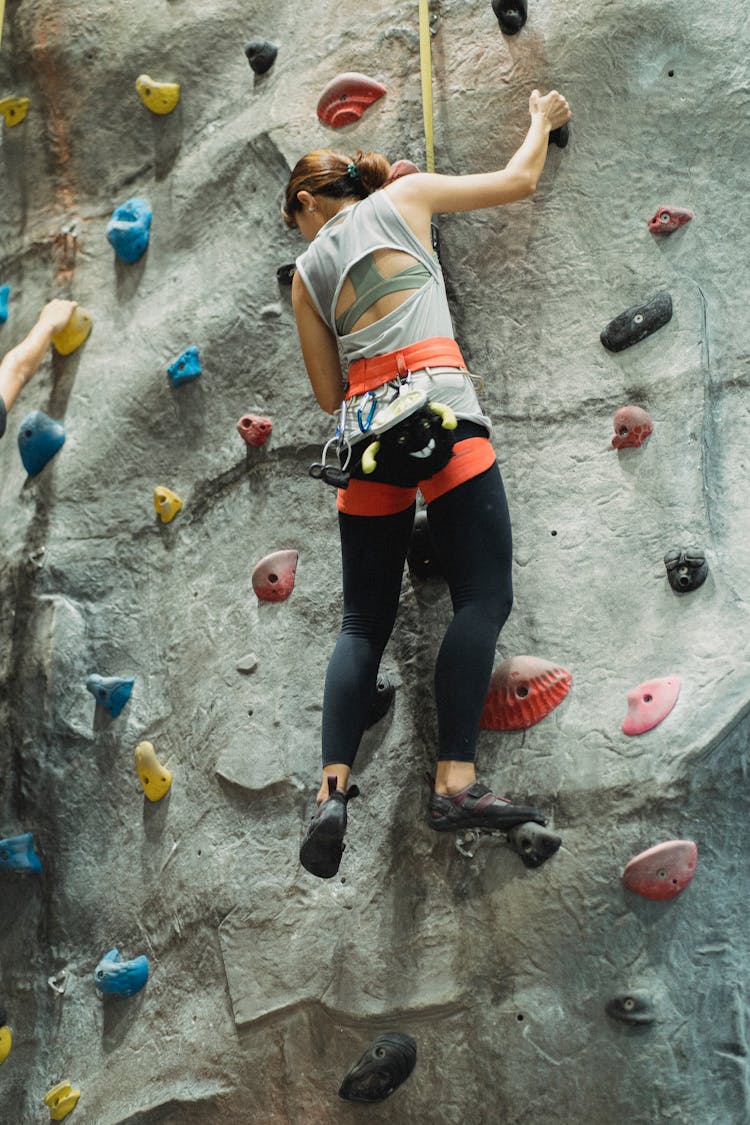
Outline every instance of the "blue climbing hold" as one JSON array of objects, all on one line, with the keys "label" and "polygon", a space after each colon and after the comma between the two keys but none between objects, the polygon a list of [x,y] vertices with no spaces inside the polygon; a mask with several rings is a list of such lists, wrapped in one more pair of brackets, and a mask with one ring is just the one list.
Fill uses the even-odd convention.
[{"label": "blue climbing hold", "polygon": [[42,411],[33,411],[24,418],[20,425],[18,433],[18,443],[21,459],[28,475],[33,476],[39,473],[59,450],[65,442],[65,429],[61,423],[52,419]]},{"label": "blue climbing hold", "polygon": [[86,681],[86,687],[94,696],[98,704],[108,709],[113,717],[117,717],[130,698],[135,678],[103,677],[97,674],[91,674]]},{"label": "blue climbing hold", "polygon": [[149,964],[146,955],[141,955],[129,961],[121,961],[119,951],[115,948],[106,953],[97,966],[94,975],[96,986],[102,993],[128,997],[134,995],[144,987],[148,978]]},{"label": "blue climbing hold", "polygon": [[191,346],[182,353],[167,369],[169,380],[174,388],[184,383],[192,381],[199,377],[202,373],[197,346]]},{"label": "blue climbing hold", "polygon": [[8,306],[10,290],[10,286],[8,284],[0,286],[0,324],[4,324],[8,318]]},{"label": "blue climbing hold", "polygon": [[148,247],[152,217],[152,211],[147,201],[139,196],[129,199],[115,209],[106,229],[107,239],[113,247],[118,258],[127,263],[133,263],[141,257]]},{"label": "blue climbing hold", "polygon": [[9,871],[27,871],[35,873],[41,873],[42,867],[40,856],[35,852],[33,834],[28,832],[23,834],[3,839],[0,839],[0,870]]}]

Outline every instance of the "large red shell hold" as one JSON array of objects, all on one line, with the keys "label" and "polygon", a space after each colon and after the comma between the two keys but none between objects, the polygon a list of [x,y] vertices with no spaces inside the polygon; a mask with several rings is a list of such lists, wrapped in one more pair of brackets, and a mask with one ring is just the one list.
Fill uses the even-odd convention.
[{"label": "large red shell hold", "polygon": [[553,710],[567,695],[572,684],[572,676],[569,671],[547,660],[530,656],[517,656],[503,662],[493,673],[480,721],[481,728],[505,731],[525,729],[537,723]]},{"label": "large red shell hold", "polygon": [[294,587],[298,553],[295,549],[275,551],[266,556],[255,566],[252,576],[252,585],[258,599],[262,601],[277,602],[287,600]]},{"label": "large red shell hold", "polygon": [[628,706],[627,714],[622,724],[622,732],[627,735],[639,735],[652,729],[664,720],[674,707],[680,692],[681,682],[679,675],[670,676],[642,683],[632,690],[627,696]]},{"label": "large red shell hold", "polygon": [[377,81],[363,74],[356,72],[347,72],[336,76],[324,89],[317,103],[317,114],[320,120],[334,128],[338,128],[358,120],[367,108],[386,93],[386,87]]},{"label": "large red shell hold", "polygon": [[272,431],[272,423],[269,418],[251,414],[241,416],[237,424],[237,430],[247,445],[260,448],[268,439]]},{"label": "large red shell hold", "polygon": [[686,208],[668,205],[657,208],[653,217],[647,223],[649,231],[653,234],[670,234],[690,221],[693,217],[693,212]]},{"label": "large red shell hold", "polygon": [[637,406],[627,405],[618,409],[613,420],[615,435],[612,439],[613,448],[637,447],[641,446],[653,431],[653,423],[647,411]]},{"label": "large red shell hold", "polygon": [[653,900],[667,900],[675,897],[691,882],[697,865],[698,851],[695,842],[686,840],[673,840],[655,846],[639,854],[629,861],[623,873],[623,882],[627,889]]}]

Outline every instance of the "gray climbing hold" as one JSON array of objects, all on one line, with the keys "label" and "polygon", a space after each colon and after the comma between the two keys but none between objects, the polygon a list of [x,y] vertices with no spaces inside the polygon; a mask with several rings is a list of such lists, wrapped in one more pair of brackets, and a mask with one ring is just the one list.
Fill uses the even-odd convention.
[{"label": "gray climbing hold", "polygon": [[244,51],[250,66],[256,74],[261,75],[267,72],[273,64],[278,54],[278,46],[268,41],[251,41],[246,44]]},{"label": "gray climbing hold", "polygon": [[601,332],[600,337],[602,344],[610,351],[617,352],[625,349],[642,340],[669,322],[672,316],[672,296],[664,290],[656,294],[640,305],[631,307],[612,320]]},{"label": "gray climbing hold", "polygon": [[257,669],[258,663],[257,657],[254,653],[250,653],[239,660],[236,665],[236,670],[245,674],[251,674]]},{"label": "gray climbing hold", "polygon": [[430,533],[426,508],[416,513],[407,558],[407,562],[409,570],[412,576],[421,579],[444,578]]},{"label": "gray climbing hold", "polygon": [[686,593],[691,592],[703,585],[708,575],[708,565],[704,552],[700,547],[692,546],[684,548],[674,548],[665,554],[664,559],[668,580],[671,587],[676,593]]},{"label": "gray climbing hold", "polygon": [[339,1090],[339,1096],[346,1100],[363,1103],[376,1103],[384,1100],[410,1076],[416,1063],[417,1045],[413,1037],[407,1034],[396,1032],[387,1032],[378,1036],[345,1077]]},{"label": "gray climbing hold", "polygon": [[644,990],[632,990],[614,995],[606,1004],[605,1011],[612,1018],[618,1021],[633,1025],[648,1025],[655,1021],[656,1015],[652,999],[649,993]]}]

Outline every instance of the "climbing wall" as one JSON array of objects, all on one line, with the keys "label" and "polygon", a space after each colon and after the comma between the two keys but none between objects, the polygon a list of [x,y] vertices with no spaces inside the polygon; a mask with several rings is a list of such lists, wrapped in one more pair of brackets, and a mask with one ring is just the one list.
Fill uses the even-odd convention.
[{"label": "climbing wall", "polygon": [[[574,108],[569,147],[552,152],[535,198],[500,210],[440,218],[441,253],[460,344],[483,385],[514,521],[515,609],[500,639],[497,660],[534,654],[572,672],[571,693],[534,727],[481,733],[479,771],[484,780],[548,809],[563,848],[536,871],[495,838],[457,847],[425,827],[423,773],[433,760],[432,661],[450,610],[443,584],[406,577],[398,623],[383,664],[399,687],[392,712],[366,735],[355,774],[363,795],[351,808],[347,849],[338,878],[323,883],[299,868],[297,851],[317,790],[323,672],[340,620],[340,581],[333,492],[306,474],[330,428],[313,402],[299,354],[287,286],[276,275],[305,245],[278,220],[288,170],[303,152],[326,145],[424,162],[417,3],[136,0],[104,6],[92,1],[8,0],[0,57],[0,97],[29,97],[27,116],[0,133],[0,285],[11,286],[0,349],[19,342],[49,297],[74,297],[94,318],[90,338],[70,356],[52,355],[12,412],[0,452],[0,838],[32,832],[43,872],[0,871],[0,996],[13,1044],[0,1069],[0,1121],[12,1125],[46,1121],[45,1093],[63,1080],[82,1092],[70,1120],[97,1125],[211,1122],[310,1125],[371,1120],[410,1125],[494,1125],[543,1120],[561,1125],[740,1125],[749,1121],[747,864],[748,604],[749,536],[746,157],[748,14],[738,0],[716,7],[693,0],[533,0],[522,32],[504,37],[488,0],[430,3],[436,170],[457,173],[502,167],[522,138],[530,89],[559,87]],[[366,1110],[337,1098],[341,1078],[384,1030],[408,1032],[418,1043],[414,1075],[381,1106]],[[623,887],[623,868],[638,853],[669,840],[692,840],[699,853],[693,881],[673,900],[652,900]],[[338,131],[315,117],[325,84],[348,70],[368,74],[388,92]],[[664,291],[672,295],[672,320],[623,352],[605,350],[599,332],[618,315]],[[22,418],[36,409],[65,424],[66,444],[40,473],[28,478],[15,441]],[[153,212],[148,251],[129,265],[117,259],[105,234],[114,210],[136,196]],[[628,692],[644,682],[680,678],[674,709],[646,734],[623,734]],[[257,560],[281,548],[299,553],[293,594],[283,602],[259,601],[250,581]],[[100,995],[115,965],[101,959],[115,947],[124,961],[148,957],[148,982],[132,997]],[[686,547],[706,556],[708,579],[689,594],[671,589],[663,556]],[[134,748],[147,740],[174,781],[161,801],[147,799],[134,766]],[[654,430],[640,447],[612,448],[614,413],[626,404],[647,410]],[[130,698],[114,718],[85,687],[90,675],[134,679]],[[155,115],[135,90],[137,77],[181,85],[175,109]],[[670,235],[650,233],[646,222],[668,205],[691,209],[694,219]],[[242,49],[253,38],[279,45],[272,67],[256,75]],[[246,445],[235,427],[249,413],[273,422],[265,445]],[[173,386],[166,368],[197,347],[202,374]],[[155,511],[154,488],[172,490],[184,505],[168,523]]]}]

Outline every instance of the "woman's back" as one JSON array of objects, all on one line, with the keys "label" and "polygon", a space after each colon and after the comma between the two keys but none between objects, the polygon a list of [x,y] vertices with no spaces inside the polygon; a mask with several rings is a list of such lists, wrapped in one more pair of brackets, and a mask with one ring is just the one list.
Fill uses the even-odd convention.
[{"label": "woman's back", "polygon": [[[304,254],[297,261],[297,268],[319,314],[330,329],[340,340],[347,361],[382,354],[417,341],[433,337],[454,337],[440,265],[432,252],[427,250],[399,212],[385,188],[342,210],[323,226]],[[385,282],[379,291],[376,283],[371,303],[361,299],[361,280],[356,275],[374,265]],[[354,321],[346,315],[352,308],[356,311]]]}]

